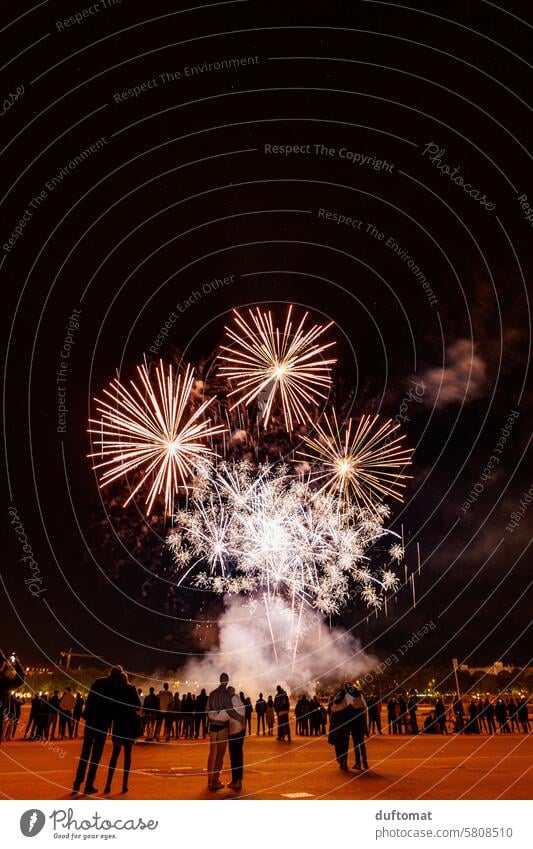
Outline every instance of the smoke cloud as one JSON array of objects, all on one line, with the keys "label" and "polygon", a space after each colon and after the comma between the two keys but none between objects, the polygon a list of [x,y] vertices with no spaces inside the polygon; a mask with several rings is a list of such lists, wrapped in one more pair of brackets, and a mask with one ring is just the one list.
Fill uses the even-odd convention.
[{"label": "smoke cloud", "polygon": [[442,368],[431,368],[422,375],[422,379],[427,389],[425,398],[426,404],[434,404],[439,408],[455,403],[466,403],[480,397],[486,377],[486,365],[484,360],[477,354],[473,352],[471,340],[460,338],[446,349],[446,366]]},{"label": "smoke cloud", "polygon": [[[204,687],[208,690],[217,687],[221,671],[228,673],[231,682],[237,689],[253,696],[259,693],[275,694],[275,685],[280,684],[289,692],[301,692],[314,693],[316,689],[355,679],[376,666],[376,658],[365,653],[357,639],[344,629],[328,627],[321,617],[308,610],[303,612],[301,619],[293,618],[289,606],[282,601],[268,611],[260,601],[251,606],[242,597],[230,596],[225,601],[225,610],[219,621],[219,645],[201,658],[194,658],[177,675],[180,681],[180,689],[192,690]],[[295,628],[300,628],[296,654],[293,649]]]}]

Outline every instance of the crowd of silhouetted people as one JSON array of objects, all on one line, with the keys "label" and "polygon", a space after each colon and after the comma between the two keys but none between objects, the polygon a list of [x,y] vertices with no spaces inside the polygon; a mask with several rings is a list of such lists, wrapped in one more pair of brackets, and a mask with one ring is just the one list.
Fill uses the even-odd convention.
[{"label": "crowd of silhouetted people", "polygon": [[[526,697],[505,699],[501,697],[494,699],[488,696],[484,699],[471,697],[466,707],[462,698],[454,698],[448,707],[441,698],[435,699],[432,708],[425,717],[421,728],[418,719],[419,698],[413,694],[407,698],[401,694],[389,698],[386,704],[387,714],[388,734],[449,733],[480,734],[510,733],[517,732],[529,733],[531,728]],[[369,701],[369,733],[381,733],[380,709],[376,703],[377,697],[372,697],[375,701]]]},{"label": "crowd of silhouetted people", "polygon": [[[443,733],[488,734],[521,732],[528,733],[531,729],[526,698],[471,699],[465,709],[462,699],[456,699],[447,707],[441,698],[435,699],[432,708],[419,726],[418,715],[420,700],[415,694],[407,697],[402,694],[392,696],[383,704],[375,693],[366,698],[368,714],[366,736],[382,733],[382,707],[386,708],[388,734]],[[173,694],[166,682],[157,694],[152,686],[146,695],[138,688],[141,735],[148,741],[205,739],[208,735],[209,722],[206,710],[208,696],[204,688],[199,693]],[[61,696],[57,689],[52,695],[38,694],[31,700],[29,717],[23,728],[23,738],[33,740],[58,740],[77,738],[86,700],[79,691],[74,694],[68,686]],[[295,731],[298,736],[318,736],[326,734],[333,696],[327,706],[316,696],[309,697],[305,693],[297,698],[294,708]],[[279,712],[279,693],[264,698],[261,692],[255,703],[241,691],[239,695],[245,709],[245,733],[252,734],[252,717],[255,712],[255,733],[271,737],[274,733],[275,719]],[[2,740],[14,739],[19,728],[23,698],[9,693],[5,710]],[[290,739],[290,729],[282,735]]]},{"label": "crowd of silhouetted people", "polygon": [[[224,786],[220,780],[225,754],[229,752],[232,779],[228,786],[237,792],[243,788],[245,738],[250,735],[275,738],[280,743],[291,743],[291,701],[284,687],[277,685],[275,693],[266,695],[261,692],[255,700],[232,686],[226,673],[221,673],[219,686],[208,694],[204,688],[199,692],[173,693],[167,682],[157,691],[152,685],[146,694],[132,683],[121,667],[116,667],[93,683],[86,698],[68,686],[61,694],[56,689],[51,696],[39,694],[32,699],[27,720],[21,723],[22,698],[15,692],[24,679],[22,668],[14,656],[8,659],[1,656],[0,699],[1,705],[0,740],[13,740],[20,728],[19,738],[37,741],[65,740],[83,736],[82,747],[73,784],[73,793],[95,794],[95,779],[107,738],[111,736],[112,746],[104,793],[110,793],[115,771],[122,754],[122,792],[127,793],[133,743],[142,737],[148,743],[179,741],[208,740],[208,788],[216,792]],[[366,739],[387,731],[389,735],[445,734],[454,733],[467,735],[529,733],[531,728],[526,697],[453,698],[448,705],[440,698],[433,699],[429,712],[415,692],[399,692],[382,699],[375,692],[366,696],[349,680],[334,695],[322,700],[316,695],[299,694],[294,703],[294,732],[300,737],[325,737],[333,747],[340,770],[347,771],[350,750],[354,756],[353,770],[368,771]]]},{"label": "crowd of silhouetted people", "polygon": [[[382,708],[386,709],[388,734],[448,733],[481,734],[531,732],[526,698],[469,699],[466,708],[462,699],[455,699],[447,707],[441,698],[435,699],[431,709],[419,723],[418,719],[420,700],[416,695],[395,695],[383,702],[374,693],[366,698],[367,715],[366,736],[382,733]],[[208,697],[205,688],[198,693],[172,693],[166,682],[158,693],[153,686],[146,695],[138,688],[141,736],[147,741],[207,739],[209,730],[209,721],[206,709]],[[50,697],[39,693],[31,701],[29,717],[23,728],[23,740],[64,740],[78,737],[85,704],[83,695],[67,687],[62,694],[56,689]],[[326,705],[315,695],[302,694],[297,698],[294,707],[295,733],[300,736],[318,736],[326,734],[331,715],[332,697]],[[261,692],[254,704],[242,691],[238,694],[244,707],[244,733],[271,736],[275,734],[275,721],[279,714],[280,693],[264,697]],[[11,694],[8,698],[4,717],[3,740],[15,739],[20,722],[22,698]],[[282,739],[290,739],[290,726],[282,730]]]}]

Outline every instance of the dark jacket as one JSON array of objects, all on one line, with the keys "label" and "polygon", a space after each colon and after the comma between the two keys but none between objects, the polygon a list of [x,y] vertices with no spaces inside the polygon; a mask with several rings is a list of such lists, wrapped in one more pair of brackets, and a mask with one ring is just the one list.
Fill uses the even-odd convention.
[{"label": "dark jacket", "polygon": [[110,676],[106,676],[98,679],[94,682],[89,692],[86,703],[84,714],[86,731],[94,731],[107,732],[111,726],[116,708],[117,701],[124,686],[124,684],[119,683]]},{"label": "dark jacket", "polygon": [[119,693],[115,707],[114,714],[112,734],[112,738],[114,742],[123,743],[129,743],[139,737],[142,731],[141,724],[138,712],[141,706],[139,697],[135,685],[127,684]]},{"label": "dark jacket", "polygon": [[331,705],[330,722],[328,736],[328,744],[336,746],[343,745],[347,747],[351,729],[351,724],[355,716],[355,712],[351,704],[346,697],[346,692],[343,688],[338,694]]},{"label": "dark jacket", "polygon": [[158,697],[154,694],[149,693],[144,700],[143,708],[146,713],[156,713],[160,708],[160,702]]},{"label": "dark jacket", "polygon": [[518,706],[517,713],[518,718],[521,723],[528,723],[528,707],[527,702],[521,701]]},{"label": "dark jacket", "polygon": [[274,699],[274,709],[277,714],[282,713],[288,713],[290,709],[290,702],[288,696],[286,692],[282,690],[281,692],[277,693]]},{"label": "dark jacket", "polygon": [[85,701],[82,696],[78,694],[76,697],[76,700],[74,708],[73,713],[74,718],[79,719],[82,715]]},{"label": "dark jacket", "polygon": [[52,714],[58,714],[59,712],[59,706],[60,700],[59,696],[53,695],[49,700],[49,707]]}]

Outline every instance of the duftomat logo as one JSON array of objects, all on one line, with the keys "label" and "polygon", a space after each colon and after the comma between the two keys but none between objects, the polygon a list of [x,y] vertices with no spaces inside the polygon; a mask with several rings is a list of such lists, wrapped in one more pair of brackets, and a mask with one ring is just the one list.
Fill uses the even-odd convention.
[{"label": "duftomat logo", "polygon": [[20,828],[23,835],[27,837],[33,837],[40,833],[45,824],[46,818],[44,813],[37,809],[31,809],[25,812],[24,812],[20,819]]}]

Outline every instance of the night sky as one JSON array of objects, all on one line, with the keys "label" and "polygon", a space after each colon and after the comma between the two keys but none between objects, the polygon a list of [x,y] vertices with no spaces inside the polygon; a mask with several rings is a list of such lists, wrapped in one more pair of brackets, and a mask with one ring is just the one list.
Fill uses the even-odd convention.
[{"label": "night sky", "polygon": [[[422,569],[416,580],[417,606],[412,610],[410,588],[401,589],[388,614],[368,621],[360,603],[341,616],[371,651],[385,657],[427,622],[437,625],[405,660],[414,664],[486,663],[501,659],[527,664],[531,653],[531,389],[527,382],[531,336],[529,290],[533,253],[533,195],[531,138],[533,14],[527,2],[412,2],[408,7],[386,2],[215,2],[208,5],[101,0],[90,6],[63,2],[23,3],[4,9],[2,37],[2,289],[7,323],[3,383],[7,473],[0,648],[17,651],[24,661],[54,663],[69,646],[142,671],[179,665],[182,652],[199,651],[188,619],[216,617],[217,604],[168,587],[168,562],[160,516],[147,525],[135,505],[109,518],[90,463],[87,421],[92,400],[117,373],[128,380],[144,356],[171,361],[178,350],[194,365],[212,357],[233,308],[264,303],[281,317],[287,301],[309,310],[314,320],[335,322],[328,334],[337,340],[336,386],[340,396],[353,397],[354,410],[398,419],[415,454],[404,506],[393,506],[392,528],[404,532],[410,569],[416,566],[416,542],[420,545]],[[167,340],[156,344],[161,326],[178,310]]]}]

